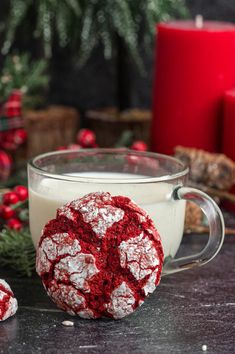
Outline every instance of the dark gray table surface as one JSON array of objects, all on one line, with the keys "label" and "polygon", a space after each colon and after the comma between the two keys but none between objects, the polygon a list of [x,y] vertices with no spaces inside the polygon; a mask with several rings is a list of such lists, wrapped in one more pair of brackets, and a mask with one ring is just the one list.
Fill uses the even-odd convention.
[{"label": "dark gray table surface", "polygon": [[[143,306],[132,315],[119,321],[109,320],[84,320],[72,317],[56,309],[46,295],[40,281],[36,276],[32,279],[22,279],[13,277],[2,271],[1,276],[9,281],[19,302],[19,309],[16,316],[0,324],[0,353],[114,353],[128,354],[135,353],[139,354],[146,353],[203,353],[202,346],[207,345],[207,353],[235,353],[235,236],[226,236],[225,242],[218,256],[212,261],[203,267],[164,277],[154,294],[148,298]],[[201,249],[206,239],[206,235],[191,235],[184,237],[181,253],[187,250],[194,252]],[[74,321],[74,327],[64,327],[61,322],[66,319]]]}]

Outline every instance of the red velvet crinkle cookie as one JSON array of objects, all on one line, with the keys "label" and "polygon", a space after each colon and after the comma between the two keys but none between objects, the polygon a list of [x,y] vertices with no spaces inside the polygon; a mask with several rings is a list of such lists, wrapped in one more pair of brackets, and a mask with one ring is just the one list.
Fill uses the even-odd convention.
[{"label": "red velvet crinkle cookie", "polygon": [[7,283],[7,282],[2,279],[0,279],[0,321],[3,321],[12,316],[15,314],[18,308],[18,304],[16,299],[10,287]]},{"label": "red velvet crinkle cookie", "polygon": [[130,314],[143,302],[146,296],[154,291],[160,280],[163,261],[163,251],[159,234],[156,230],[153,223],[144,210],[140,208],[127,197],[119,196],[112,197],[109,193],[91,193],[58,209],[56,219],[49,221],[43,230],[37,253],[36,268],[51,299],[62,309],[73,315],[78,315],[84,318],[98,318],[103,316],[118,319]]}]

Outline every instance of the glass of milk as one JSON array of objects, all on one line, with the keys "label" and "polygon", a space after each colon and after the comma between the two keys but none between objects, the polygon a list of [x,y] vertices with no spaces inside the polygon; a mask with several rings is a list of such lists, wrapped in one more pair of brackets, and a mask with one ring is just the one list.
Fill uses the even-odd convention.
[{"label": "glass of milk", "polygon": [[[69,150],[52,152],[37,156],[28,163],[30,230],[35,247],[37,247],[43,227],[51,219],[55,218],[57,208],[68,202],[83,196],[91,192],[106,191],[114,195],[121,195],[129,197],[145,210],[153,220],[157,229],[161,236],[163,245],[165,260],[164,275],[207,263],[216,255],[221,247],[224,236],[224,224],[221,212],[215,202],[206,194],[196,189],[190,188],[185,186],[187,180],[188,170],[180,161],[172,157],[148,152],[137,152],[124,149],[93,149],[83,150],[75,151]],[[175,258],[183,236],[186,200],[192,201],[199,205],[207,217],[210,230],[208,242],[205,248],[198,254],[182,258]]]}]

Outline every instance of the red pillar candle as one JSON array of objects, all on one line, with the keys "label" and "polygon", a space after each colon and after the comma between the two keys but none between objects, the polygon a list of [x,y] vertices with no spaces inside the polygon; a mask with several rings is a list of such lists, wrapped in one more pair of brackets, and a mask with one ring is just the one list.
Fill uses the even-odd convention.
[{"label": "red pillar candle", "polygon": [[173,21],[168,23],[162,23],[157,26],[156,65],[155,70],[153,98],[152,150],[162,153],[172,154],[175,146],[179,145],[204,149],[212,152],[218,150],[223,92],[233,87],[235,83],[235,24],[207,21],[197,27],[193,21]]},{"label": "red pillar candle", "polygon": [[[222,144],[222,152],[233,160],[235,161],[235,89],[231,90],[229,90],[225,92],[224,97],[224,111],[223,115]],[[223,206],[229,210],[234,212],[235,210],[235,204],[227,201],[223,203]],[[235,194],[235,185],[231,190],[230,192],[234,194]]]},{"label": "red pillar candle", "polygon": [[224,97],[224,106],[223,123],[223,127],[222,132],[223,130],[222,139],[222,152],[229,157],[235,161],[235,89],[231,90],[229,90],[225,92]]}]

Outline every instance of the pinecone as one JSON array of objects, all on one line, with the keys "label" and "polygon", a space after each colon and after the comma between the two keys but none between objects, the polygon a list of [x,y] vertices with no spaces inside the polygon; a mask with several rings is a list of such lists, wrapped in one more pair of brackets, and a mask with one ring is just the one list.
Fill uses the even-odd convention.
[{"label": "pinecone", "polygon": [[187,202],[186,206],[185,225],[185,232],[189,232],[197,227],[202,225],[203,217],[203,213],[199,206],[192,202]]},{"label": "pinecone", "polygon": [[226,156],[222,154],[215,154],[211,153],[198,149],[192,148],[188,148],[177,146],[175,149],[175,156],[187,165],[190,169],[189,179],[193,182],[199,184],[203,184],[206,186],[215,188],[221,190],[228,190],[232,187],[235,182],[235,163],[231,159]]}]

